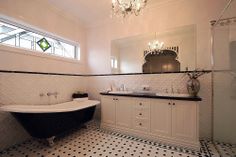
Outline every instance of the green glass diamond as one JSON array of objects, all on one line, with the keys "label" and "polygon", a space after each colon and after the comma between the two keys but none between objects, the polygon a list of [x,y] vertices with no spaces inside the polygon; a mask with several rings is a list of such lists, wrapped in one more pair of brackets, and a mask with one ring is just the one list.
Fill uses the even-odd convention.
[{"label": "green glass diamond", "polygon": [[48,41],[44,38],[43,38],[41,39],[36,43],[39,45],[39,46],[44,52],[51,47],[51,46]]}]

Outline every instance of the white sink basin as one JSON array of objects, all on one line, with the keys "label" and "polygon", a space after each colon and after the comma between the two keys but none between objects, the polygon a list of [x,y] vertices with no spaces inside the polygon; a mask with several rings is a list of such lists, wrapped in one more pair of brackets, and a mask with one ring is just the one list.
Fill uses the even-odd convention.
[{"label": "white sink basin", "polygon": [[111,91],[108,93],[113,94],[130,94],[134,92],[132,91]]},{"label": "white sink basin", "polygon": [[183,94],[173,93],[156,93],[157,96],[164,96],[177,97],[188,97],[191,95],[187,94]]}]

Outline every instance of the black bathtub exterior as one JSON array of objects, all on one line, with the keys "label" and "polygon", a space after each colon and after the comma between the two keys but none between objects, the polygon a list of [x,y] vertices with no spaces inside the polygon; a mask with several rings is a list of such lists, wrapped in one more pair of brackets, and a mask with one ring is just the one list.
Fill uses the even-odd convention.
[{"label": "black bathtub exterior", "polygon": [[93,117],[93,115],[95,111],[96,106],[92,106],[81,110],[72,111],[68,112],[42,113],[17,113],[13,112],[11,113],[22,125],[31,136],[36,138],[45,139],[60,135],[72,129],[80,126],[86,122],[90,121]]}]

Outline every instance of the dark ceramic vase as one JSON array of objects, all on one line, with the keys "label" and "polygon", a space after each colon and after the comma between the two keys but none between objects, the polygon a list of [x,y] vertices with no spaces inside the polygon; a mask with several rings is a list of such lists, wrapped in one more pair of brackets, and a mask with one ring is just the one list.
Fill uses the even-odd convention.
[{"label": "dark ceramic vase", "polygon": [[187,82],[187,87],[188,93],[192,96],[197,96],[198,93],[200,89],[200,83],[198,79],[197,79],[191,78],[193,79],[189,79]]}]

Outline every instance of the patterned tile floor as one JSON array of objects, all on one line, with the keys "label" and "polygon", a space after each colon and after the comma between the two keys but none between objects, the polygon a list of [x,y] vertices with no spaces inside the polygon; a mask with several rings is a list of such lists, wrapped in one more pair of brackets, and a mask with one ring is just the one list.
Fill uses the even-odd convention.
[{"label": "patterned tile floor", "polygon": [[216,148],[221,155],[223,157],[236,157],[236,145],[227,144],[219,142],[215,142],[215,144]]},{"label": "patterned tile floor", "polygon": [[0,157],[84,157],[134,157],[187,157],[213,157],[217,157],[217,151],[213,149],[213,144],[211,147],[211,142],[206,140],[201,142],[202,145],[201,152],[183,149],[154,142],[148,141],[141,139],[125,135],[119,133],[111,132],[99,129],[97,123],[91,122],[87,124],[88,128],[84,129],[82,128],[56,140],[54,147],[48,147],[45,142],[33,139],[27,141],[21,144],[16,145],[10,148],[0,152]]}]

